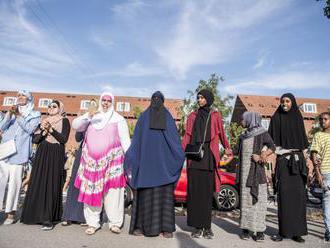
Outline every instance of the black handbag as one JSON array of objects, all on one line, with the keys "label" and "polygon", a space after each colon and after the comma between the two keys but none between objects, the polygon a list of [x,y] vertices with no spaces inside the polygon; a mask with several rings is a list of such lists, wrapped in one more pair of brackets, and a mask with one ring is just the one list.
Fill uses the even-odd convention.
[{"label": "black handbag", "polygon": [[211,111],[210,111],[208,116],[206,124],[204,133],[203,142],[200,144],[187,144],[185,151],[185,154],[188,159],[193,160],[197,160],[197,161],[202,159],[204,155],[204,145],[206,137],[207,130],[209,119],[210,119]]}]

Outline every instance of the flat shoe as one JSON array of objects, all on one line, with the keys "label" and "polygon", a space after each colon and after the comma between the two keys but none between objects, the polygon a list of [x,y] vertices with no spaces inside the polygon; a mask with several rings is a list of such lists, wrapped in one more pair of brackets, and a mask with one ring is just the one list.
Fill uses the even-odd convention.
[{"label": "flat shoe", "polygon": [[85,232],[87,235],[91,235],[95,234],[95,232],[100,228],[90,227],[92,226],[88,227],[85,231]]},{"label": "flat shoe", "polygon": [[110,229],[110,231],[116,234],[120,234],[121,233],[121,229],[117,226],[112,226]]},{"label": "flat shoe", "polygon": [[143,232],[139,229],[137,229],[133,231],[133,235],[136,236],[143,236]]}]

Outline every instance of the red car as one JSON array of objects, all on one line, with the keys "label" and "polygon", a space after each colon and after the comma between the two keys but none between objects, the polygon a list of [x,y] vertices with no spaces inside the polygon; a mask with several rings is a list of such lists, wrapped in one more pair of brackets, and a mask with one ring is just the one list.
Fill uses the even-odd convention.
[{"label": "red car", "polygon": [[[227,172],[221,170],[219,165],[218,172],[220,176],[221,183],[219,192],[214,194],[214,198],[216,205],[219,210],[231,210],[237,208],[239,203],[239,196],[236,184],[236,174]],[[175,198],[176,202],[181,202],[185,203],[187,195],[187,176],[186,165],[183,168],[175,190]]]},{"label": "red car", "polygon": [[[220,189],[219,193],[215,193],[214,196],[215,204],[219,210],[231,210],[237,208],[239,204],[239,197],[238,190],[236,184],[236,174],[227,172],[221,170],[219,165],[218,172],[220,176],[221,182]],[[177,183],[174,195],[176,202],[181,203],[185,203],[187,195],[187,174],[186,167],[185,164],[182,170],[181,175]],[[125,192],[125,205],[126,207],[130,205],[133,198],[132,190],[127,185]],[[229,161],[225,162],[221,162],[221,166],[225,165]]]}]

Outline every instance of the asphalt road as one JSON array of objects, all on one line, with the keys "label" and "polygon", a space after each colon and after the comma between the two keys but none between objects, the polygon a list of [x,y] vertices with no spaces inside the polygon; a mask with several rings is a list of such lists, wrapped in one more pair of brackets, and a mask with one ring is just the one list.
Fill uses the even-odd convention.
[{"label": "asphalt road", "polygon": [[[173,239],[166,239],[162,237],[147,238],[128,235],[128,230],[130,217],[127,213],[125,216],[125,224],[121,234],[117,235],[110,232],[105,224],[102,229],[92,236],[87,236],[84,232],[85,228],[78,225],[73,225],[66,227],[58,225],[51,231],[42,231],[38,225],[26,225],[18,223],[8,226],[0,225],[0,248],[60,248],[64,247],[77,248],[95,248],[99,247],[118,248],[132,247],[137,248],[147,247],[154,248],[170,248],[178,247],[182,248],[187,247],[191,248],[216,247],[240,247],[248,248],[251,247],[279,247],[283,248],[288,247],[311,247],[315,248],[324,247],[330,247],[330,243],[326,243],[322,240],[324,232],[323,223],[321,219],[308,221],[309,235],[305,237],[306,241],[305,244],[298,244],[291,240],[285,240],[280,243],[276,243],[270,240],[270,236],[277,233],[277,224],[276,209],[274,206],[270,206],[267,218],[266,240],[262,243],[257,243],[253,240],[245,241],[239,239],[240,230],[238,226],[238,212],[218,213],[213,218],[212,227],[215,234],[214,240],[196,239],[192,239],[190,236],[191,229],[186,225],[186,216],[176,216],[176,231]],[[3,220],[3,213],[0,216],[1,223]]]}]

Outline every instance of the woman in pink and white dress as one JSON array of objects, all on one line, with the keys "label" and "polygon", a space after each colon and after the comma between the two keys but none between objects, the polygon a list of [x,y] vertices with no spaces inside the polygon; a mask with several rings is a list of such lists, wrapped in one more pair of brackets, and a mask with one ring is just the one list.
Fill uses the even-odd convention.
[{"label": "woman in pink and white dress", "polygon": [[112,232],[117,233],[121,232],[120,228],[123,224],[124,210],[124,191],[126,183],[123,169],[124,155],[130,145],[129,131],[126,120],[114,110],[114,96],[110,93],[103,93],[100,98],[99,108],[96,113],[89,112],[73,120],[72,126],[79,132],[86,131],[83,145],[80,165],[75,182],[75,186],[80,190],[78,201],[84,203],[84,214],[88,227],[85,232],[90,235],[95,233],[100,227],[100,215],[103,205],[109,220],[109,227]]}]

